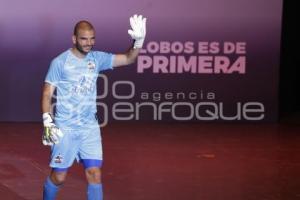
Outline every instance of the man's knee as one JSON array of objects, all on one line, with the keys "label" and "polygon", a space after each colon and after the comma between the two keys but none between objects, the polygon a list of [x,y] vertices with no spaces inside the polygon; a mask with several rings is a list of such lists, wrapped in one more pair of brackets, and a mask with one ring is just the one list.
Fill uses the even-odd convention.
[{"label": "man's knee", "polygon": [[101,183],[101,172],[100,168],[96,167],[90,167],[92,168],[88,168],[85,170],[87,181],[90,183]]},{"label": "man's knee", "polygon": [[56,185],[61,185],[65,182],[67,174],[67,172],[60,172],[52,171],[50,177],[51,181]]}]

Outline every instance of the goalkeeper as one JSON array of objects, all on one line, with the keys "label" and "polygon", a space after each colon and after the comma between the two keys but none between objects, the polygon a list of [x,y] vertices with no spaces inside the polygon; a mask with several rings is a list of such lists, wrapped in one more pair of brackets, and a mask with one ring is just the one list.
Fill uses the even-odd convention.
[{"label": "goalkeeper", "polygon": [[[52,60],[47,74],[45,80],[42,97],[42,105],[44,132],[42,139],[42,144],[51,146],[51,151],[50,166],[52,169],[44,184],[43,199],[48,200],[55,199],[58,191],[66,179],[68,169],[73,163],[75,159],[83,164],[87,181],[87,200],[102,200],[103,198],[101,179],[102,153],[102,145],[99,125],[96,116],[96,82],[99,72],[119,66],[129,65],[135,61],[142,46],[146,35],[146,19],[139,15],[135,15],[130,18],[131,29],[127,31],[133,40],[133,46],[123,54],[113,54],[105,52],[92,50],[95,43],[95,31],[91,23],[87,21],[81,21],[76,24],[74,28],[74,32],[72,37],[73,47],[65,51]],[[51,113],[52,107],[51,103],[54,96],[54,90],[56,90],[56,107],[55,116]]]}]

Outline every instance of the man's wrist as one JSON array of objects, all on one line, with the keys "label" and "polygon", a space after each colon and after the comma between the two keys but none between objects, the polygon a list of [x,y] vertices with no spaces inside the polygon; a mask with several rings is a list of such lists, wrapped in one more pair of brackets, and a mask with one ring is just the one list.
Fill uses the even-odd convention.
[{"label": "man's wrist", "polygon": [[134,49],[138,49],[142,48],[144,42],[144,38],[140,38],[142,39],[138,39],[134,40],[134,44],[133,47]]},{"label": "man's wrist", "polygon": [[44,126],[49,126],[52,122],[53,124],[53,119],[51,113],[47,112],[46,112],[42,114],[43,122]]}]

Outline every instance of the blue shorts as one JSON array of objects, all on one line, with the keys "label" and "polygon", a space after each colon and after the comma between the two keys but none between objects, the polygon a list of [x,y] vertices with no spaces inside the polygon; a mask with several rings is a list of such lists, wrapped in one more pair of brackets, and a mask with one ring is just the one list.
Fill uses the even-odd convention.
[{"label": "blue shorts", "polygon": [[50,167],[55,168],[69,168],[73,163],[75,159],[79,162],[81,160],[89,159],[94,160],[103,160],[102,146],[100,130],[98,123],[95,127],[95,125],[75,130],[69,130],[62,128],[60,128],[64,135],[60,140],[58,144],[54,144],[51,148],[51,156]]}]

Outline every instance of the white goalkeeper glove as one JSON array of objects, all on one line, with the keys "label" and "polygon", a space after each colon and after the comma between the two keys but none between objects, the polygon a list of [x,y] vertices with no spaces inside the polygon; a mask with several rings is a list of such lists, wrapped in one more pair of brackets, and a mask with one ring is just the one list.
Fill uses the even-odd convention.
[{"label": "white goalkeeper glove", "polygon": [[134,44],[134,48],[142,48],[146,34],[146,18],[142,18],[144,17],[141,15],[135,15],[131,17],[130,18],[130,22],[131,28],[132,29],[128,30],[128,34],[130,35],[133,40],[135,40]]},{"label": "white goalkeeper glove", "polygon": [[45,145],[53,146],[51,145],[56,144],[60,143],[59,142],[59,139],[63,137],[63,133],[61,131],[55,124],[50,114],[51,113],[43,113],[43,117],[44,131],[42,139],[42,143]]}]

